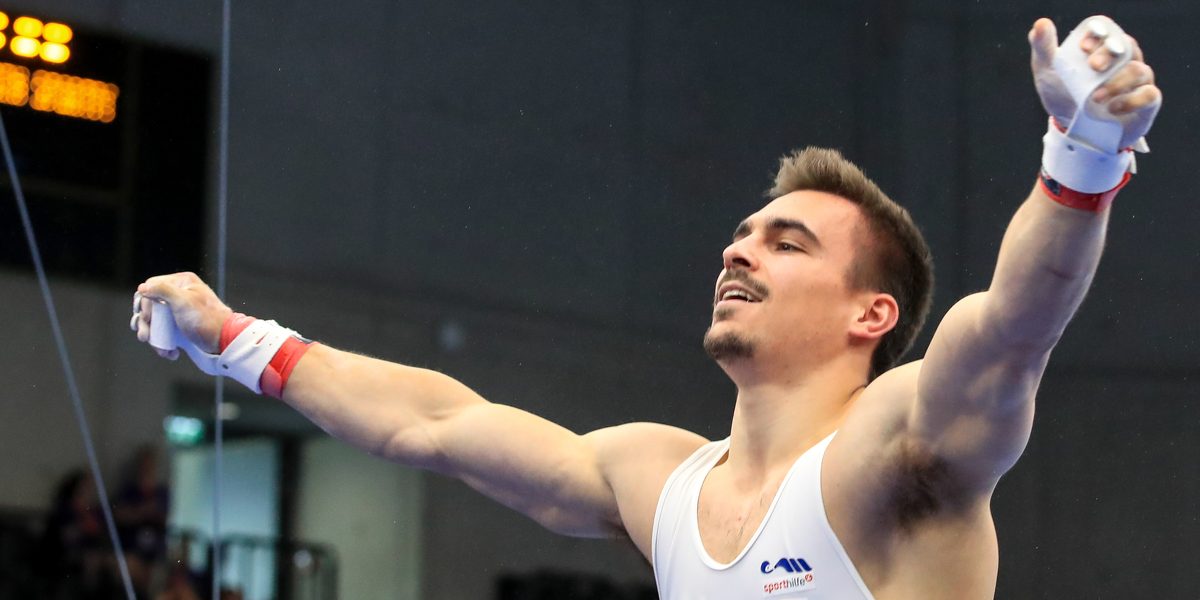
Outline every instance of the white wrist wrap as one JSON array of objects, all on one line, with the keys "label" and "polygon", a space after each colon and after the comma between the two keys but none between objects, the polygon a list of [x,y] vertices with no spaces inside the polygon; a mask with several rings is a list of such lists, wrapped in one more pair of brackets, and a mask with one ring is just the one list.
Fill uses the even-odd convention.
[{"label": "white wrist wrap", "polygon": [[273,320],[256,320],[236,337],[216,360],[222,375],[235,379],[256,393],[261,394],[260,379],[263,372],[285,341],[290,337],[300,337],[297,332],[283,327]]},{"label": "white wrist wrap", "polygon": [[234,379],[256,393],[261,393],[260,378],[274,356],[289,337],[301,338],[297,332],[281,326],[273,320],[256,320],[239,334],[220,355],[209,354],[198,348],[179,332],[170,308],[165,304],[154,302],[152,306],[150,345],[163,350],[182,349],[202,372],[211,375],[220,375]]},{"label": "white wrist wrap", "polygon": [[1048,175],[1066,187],[1083,193],[1101,193],[1115,188],[1133,165],[1133,151],[1119,151],[1114,154],[1102,151],[1084,142],[1070,138],[1067,133],[1060,132],[1051,118],[1047,133],[1043,138],[1044,146],[1042,165]]}]

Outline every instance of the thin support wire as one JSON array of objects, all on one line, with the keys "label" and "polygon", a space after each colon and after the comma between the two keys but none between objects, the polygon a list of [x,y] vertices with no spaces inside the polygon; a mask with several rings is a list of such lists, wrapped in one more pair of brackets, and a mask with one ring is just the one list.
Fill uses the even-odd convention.
[{"label": "thin support wire", "polygon": [[64,374],[74,410],[76,420],[83,439],[91,473],[96,485],[104,518],[116,558],[127,599],[135,600],[132,583],[107,496],[107,489],[102,476],[80,395],[50,289],[17,171],[14,158],[2,117],[0,117],[0,139],[7,169],[14,191],[27,242],[30,250]]},{"label": "thin support wire", "polygon": [[[223,0],[220,75],[220,93],[218,145],[217,234],[217,269],[216,293],[223,301],[226,294],[226,261],[227,239],[229,104],[231,0]],[[214,407],[215,433],[213,482],[212,587],[212,600],[220,600],[221,562],[220,512],[221,492],[221,483],[223,479],[223,430],[224,378],[218,374],[215,381]]]}]

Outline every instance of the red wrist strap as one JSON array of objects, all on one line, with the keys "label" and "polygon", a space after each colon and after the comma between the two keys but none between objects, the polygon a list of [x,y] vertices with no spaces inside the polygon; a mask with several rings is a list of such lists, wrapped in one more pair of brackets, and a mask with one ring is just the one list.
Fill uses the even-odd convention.
[{"label": "red wrist strap", "polygon": [[[300,359],[312,344],[290,336],[273,357],[260,377],[259,383],[264,394],[280,399],[291,373]],[[225,322],[221,331],[219,346],[219,352],[223,352],[237,336],[257,319],[235,312]]]},{"label": "red wrist strap", "polygon": [[1117,186],[1110,190],[1099,193],[1089,193],[1081,192],[1065,187],[1053,179],[1043,170],[1039,177],[1039,183],[1044,192],[1054,201],[1074,209],[1085,210],[1099,213],[1108,209],[1111,205],[1117,194],[1131,179],[1131,174],[1126,172]]}]

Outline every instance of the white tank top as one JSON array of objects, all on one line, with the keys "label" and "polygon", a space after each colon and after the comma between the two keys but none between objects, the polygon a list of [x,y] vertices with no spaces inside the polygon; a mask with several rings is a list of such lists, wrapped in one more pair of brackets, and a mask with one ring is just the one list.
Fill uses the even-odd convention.
[{"label": "white tank top", "polygon": [[825,513],[820,484],[822,459],[832,434],[799,456],[783,480],[761,524],[746,546],[732,562],[723,564],[710,557],[701,541],[697,519],[698,495],[706,476],[729,449],[729,439],[708,443],[677,467],[665,484],[656,510],[652,541],[653,565],[660,597],[664,600],[783,598],[790,600],[874,599],[830,527]]}]

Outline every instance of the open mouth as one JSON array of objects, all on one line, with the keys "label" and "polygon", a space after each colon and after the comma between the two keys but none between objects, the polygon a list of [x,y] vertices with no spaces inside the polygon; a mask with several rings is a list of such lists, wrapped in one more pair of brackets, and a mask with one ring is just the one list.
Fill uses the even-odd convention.
[{"label": "open mouth", "polygon": [[758,303],[762,301],[760,297],[748,290],[735,284],[728,284],[719,291],[717,298],[717,303],[728,302],[735,302]]}]

